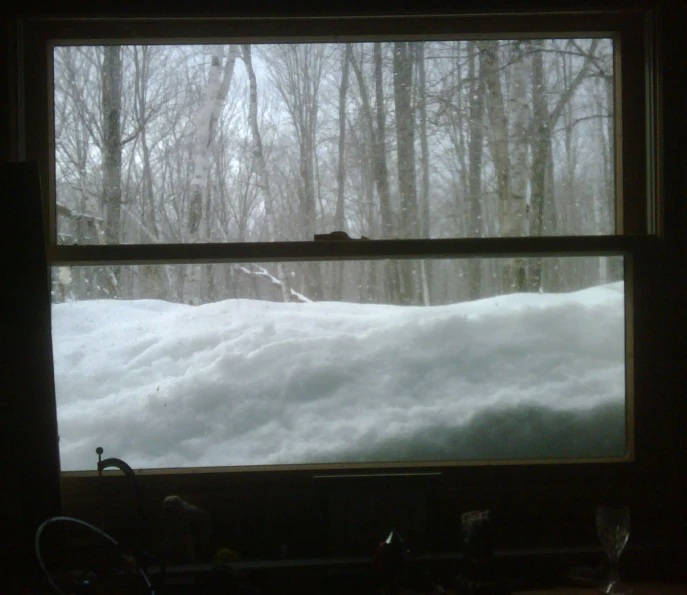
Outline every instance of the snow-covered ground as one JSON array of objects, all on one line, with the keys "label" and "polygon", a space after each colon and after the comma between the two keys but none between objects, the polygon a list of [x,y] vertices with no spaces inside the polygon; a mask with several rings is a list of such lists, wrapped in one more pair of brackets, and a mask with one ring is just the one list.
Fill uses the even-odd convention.
[{"label": "snow-covered ground", "polygon": [[624,454],[624,307],[622,282],[567,294],[518,294],[438,307],[413,307],[335,303],[289,304],[248,300],[229,300],[196,307],[153,300],[122,301],[100,300],[53,305],[53,338],[62,470],[95,469],[97,445],[136,468],[350,461],[398,461],[609,456]]}]

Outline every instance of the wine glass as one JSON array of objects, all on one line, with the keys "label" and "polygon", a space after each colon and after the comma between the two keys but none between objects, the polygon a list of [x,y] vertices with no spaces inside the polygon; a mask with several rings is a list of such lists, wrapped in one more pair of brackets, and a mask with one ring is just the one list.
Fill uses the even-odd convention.
[{"label": "wine glass", "polygon": [[618,560],[629,538],[630,530],[630,509],[626,506],[598,506],[596,510],[596,528],[601,543],[609,558],[610,564],[608,580],[605,590],[607,594],[629,593],[629,591],[618,589],[619,578],[618,567]]}]

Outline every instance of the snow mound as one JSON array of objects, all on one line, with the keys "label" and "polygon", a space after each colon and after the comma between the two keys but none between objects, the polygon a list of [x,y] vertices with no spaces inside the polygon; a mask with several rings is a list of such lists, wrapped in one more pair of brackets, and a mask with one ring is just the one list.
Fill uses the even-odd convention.
[{"label": "snow mound", "polygon": [[97,445],[137,468],[369,461],[408,461],[621,456],[625,451],[624,412],[624,303],[622,282],[566,294],[516,294],[445,306],[415,307],[337,303],[289,304],[235,299],[195,307],[154,300],[121,301],[95,300],[54,305],[52,322],[62,470],[95,469]]}]

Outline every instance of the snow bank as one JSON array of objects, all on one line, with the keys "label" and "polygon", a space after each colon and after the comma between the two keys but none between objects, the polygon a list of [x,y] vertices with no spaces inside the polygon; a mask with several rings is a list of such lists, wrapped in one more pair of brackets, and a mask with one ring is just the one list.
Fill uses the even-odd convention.
[{"label": "snow bank", "polygon": [[287,304],[247,300],[229,300],[196,307],[152,300],[125,301],[99,300],[58,304],[53,306],[53,337],[62,469],[94,469],[96,446],[103,446],[107,455],[123,458],[135,468],[349,461],[395,461],[610,456],[624,454],[624,308],[622,282],[568,294],[517,294],[446,306],[414,307],[336,303]]}]

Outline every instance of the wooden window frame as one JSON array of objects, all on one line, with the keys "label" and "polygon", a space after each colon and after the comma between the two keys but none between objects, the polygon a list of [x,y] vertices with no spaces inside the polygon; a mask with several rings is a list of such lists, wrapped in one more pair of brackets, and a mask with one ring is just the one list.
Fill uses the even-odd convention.
[{"label": "wooden window frame", "polygon": [[[481,14],[476,13],[390,16],[266,18],[122,18],[36,19],[25,22],[23,46],[23,113],[38,115],[27,119],[19,143],[22,158],[38,162],[49,200],[44,203],[48,264],[54,266],[193,263],[427,258],[621,255],[625,257],[627,456],[618,459],[584,460],[587,471],[575,471],[573,475],[599,474],[599,469],[619,469],[614,463],[632,463],[636,460],[635,425],[636,408],[648,396],[637,391],[636,340],[637,328],[643,333],[648,317],[638,317],[634,302],[642,297],[650,275],[652,257],[659,248],[663,226],[660,190],[660,110],[653,109],[660,91],[656,65],[653,12],[636,10]],[[73,44],[201,42],[250,43],[273,41],[337,41],[462,39],[473,38],[532,38],[536,37],[613,37],[616,50],[616,153],[616,234],[604,236],[394,240],[355,242],[297,242],[71,246],[57,245],[54,176],[54,140],[52,126],[52,48],[56,45]],[[378,469],[443,469],[444,465],[424,464],[314,465],[147,470],[142,474],[176,477],[244,471],[250,473],[268,471],[307,474],[364,468],[372,472]],[[537,467],[546,467],[545,477],[555,478],[577,460],[455,462],[455,472],[481,485],[484,469],[498,467],[505,478],[510,476],[509,466],[516,466],[521,476],[543,477]],[[63,472],[63,478],[83,479],[97,475],[93,472]],[[628,469],[610,471],[614,477],[633,475]]]}]

